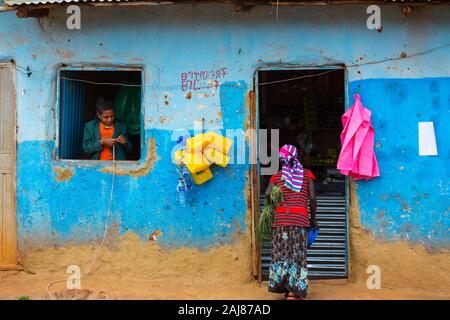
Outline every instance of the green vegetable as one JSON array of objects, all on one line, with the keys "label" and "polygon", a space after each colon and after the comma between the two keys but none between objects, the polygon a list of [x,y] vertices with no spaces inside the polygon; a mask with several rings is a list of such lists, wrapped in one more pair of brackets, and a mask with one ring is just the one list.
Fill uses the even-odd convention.
[{"label": "green vegetable", "polygon": [[269,199],[266,199],[260,218],[256,227],[256,239],[258,244],[261,244],[263,240],[270,238],[272,235],[272,225],[274,220],[275,208],[279,206],[280,204],[284,202],[283,194],[281,190],[278,186],[273,186],[271,190],[269,195]]},{"label": "green vegetable", "polygon": [[28,296],[21,296],[17,299],[20,300],[30,300],[30,297]]}]

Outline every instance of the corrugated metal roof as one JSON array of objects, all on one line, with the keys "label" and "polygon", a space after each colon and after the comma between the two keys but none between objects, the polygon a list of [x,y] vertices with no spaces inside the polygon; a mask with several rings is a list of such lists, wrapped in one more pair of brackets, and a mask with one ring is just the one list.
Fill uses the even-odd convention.
[{"label": "corrugated metal roof", "polygon": [[134,0],[4,0],[4,2],[7,6],[26,5],[50,4],[54,4],[73,3],[80,3],[99,2],[111,2],[109,3],[118,2],[134,2]]},{"label": "corrugated metal roof", "polygon": [[[4,0],[4,4],[7,6],[32,5],[64,4],[73,3],[106,3],[131,2],[152,3],[150,2],[159,3],[173,3],[176,1],[164,0],[155,0],[151,1],[139,0]],[[401,0],[401,2],[398,0],[372,0],[374,4],[379,3],[396,3],[405,5],[411,3],[444,3],[450,0]],[[300,4],[305,4],[309,2],[320,2],[321,0],[281,0],[280,3],[286,2],[293,3],[297,2]],[[344,3],[348,3],[348,0],[322,0],[325,4],[327,2],[335,4]],[[359,0],[363,3],[371,2],[372,1],[366,0]]]}]

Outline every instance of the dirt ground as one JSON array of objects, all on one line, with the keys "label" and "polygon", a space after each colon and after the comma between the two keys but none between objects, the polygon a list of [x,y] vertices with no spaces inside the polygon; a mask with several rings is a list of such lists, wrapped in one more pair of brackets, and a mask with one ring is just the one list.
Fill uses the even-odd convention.
[{"label": "dirt ground", "polygon": [[[283,295],[268,293],[267,282],[257,283],[251,273],[251,249],[246,241],[202,251],[185,248],[165,250],[155,241],[142,242],[135,234],[127,234],[116,242],[109,242],[98,257],[89,274],[81,280],[81,290],[65,290],[65,282],[55,283],[50,289],[56,299],[221,299],[249,299],[274,300],[283,299]],[[66,269],[70,265],[79,265],[82,273],[88,269],[96,250],[95,246],[81,245],[62,248],[41,248],[28,253],[27,257],[22,262],[24,271],[0,271],[0,299],[17,299],[24,296],[34,299],[49,299],[46,289],[51,280],[67,279]],[[382,289],[368,290],[366,284],[367,275],[363,274],[348,280],[311,281],[308,299],[450,299],[450,284],[441,281],[449,278],[447,270],[441,270],[441,274],[422,274],[414,272],[413,275],[421,276],[419,283],[411,282],[411,271],[405,275],[407,285],[401,282],[388,271],[381,283]],[[447,263],[447,255],[433,257],[437,262]],[[403,254],[404,264],[410,263],[407,254]],[[438,264],[432,272],[438,272],[440,267]],[[362,272],[357,264],[354,268]],[[392,250],[397,250],[396,243]],[[427,278],[433,281],[427,283]],[[382,266],[384,261],[379,261]]]},{"label": "dirt ground", "polygon": [[[175,299],[186,300],[233,300],[237,299],[250,300],[285,300],[282,295],[267,292],[267,282],[259,283],[255,281],[243,284],[231,283],[218,285],[213,283],[194,284],[197,280],[201,283],[201,279],[192,279],[192,283],[181,283],[173,285],[178,280],[174,277],[167,279],[168,286],[164,281],[145,280],[119,279],[113,283],[98,279],[88,278],[82,281],[82,290],[62,290],[63,284],[53,286],[52,291],[58,299],[87,299],[91,300],[142,299],[167,300]],[[392,290],[386,289],[370,290],[361,285],[333,280],[327,281],[311,281],[307,299],[312,300],[364,300],[381,299],[386,300],[407,299],[417,300],[421,299],[450,300],[450,291],[402,290]],[[0,299],[18,299],[26,295],[32,300],[49,299],[46,290],[47,285],[53,278],[41,278],[37,275],[32,275],[24,273],[8,272],[0,274]]]},{"label": "dirt ground", "polygon": [[[64,247],[39,247],[23,252],[20,258],[24,271],[0,271],[0,299],[17,299],[24,296],[33,299],[49,299],[47,287],[51,281],[65,279],[49,287],[55,299],[207,299],[228,299],[271,300],[284,299],[283,295],[268,293],[267,282],[258,283],[252,275],[252,250],[249,230],[231,238],[232,243],[202,251],[190,248],[167,249],[160,246],[158,241],[142,241],[137,235],[130,233],[121,236],[112,229],[103,248],[93,264],[93,259],[98,249],[98,244],[86,245],[68,245]],[[450,249],[444,248],[430,252],[425,246],[399,241],[383,243],[361,225],[355,185],[351,182],[349,217],[349,280],[310,281],[308,299],[441,299],[450,300]],[[65,272],[70,265],[78,265],[82,273],[89,271],[88,276],[81,278],[81,290],[67,290],[65,280],[71,275]],[[369,276],[366,271],[369,266],[377,266],[381,273],[381,289],[368,289],[366,283]],[[251,225],[248,214],[247,225]]]}]

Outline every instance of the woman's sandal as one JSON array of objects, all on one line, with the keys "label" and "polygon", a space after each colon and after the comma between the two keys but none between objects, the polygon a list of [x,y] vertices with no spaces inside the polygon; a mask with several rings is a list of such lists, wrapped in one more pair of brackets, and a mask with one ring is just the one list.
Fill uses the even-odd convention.
[{"label": "woman's sandal", "polygon": [[293,294],[294,293],[288,292],[290,293],[286,294],[286,300],[304,300],[304,297],[300,296],[298,297]]}]

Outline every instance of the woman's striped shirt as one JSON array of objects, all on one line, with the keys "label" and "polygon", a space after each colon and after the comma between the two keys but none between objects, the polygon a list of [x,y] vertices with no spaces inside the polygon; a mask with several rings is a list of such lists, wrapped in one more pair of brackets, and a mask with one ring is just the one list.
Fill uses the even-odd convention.
[{"label": "woman's striped shirt", "polygon": [[292,225],[303,227],[309,227],[308,212],[309,185],[315,178],[311,171],[307,169],[304,169],[304,179],[301,191],[300,192],[296,192],[286,187],[284,180],[282,180],[280,171],[271,177],[270,182],[275,184],[279,187],[283,193],[284,199],[284,204],[276,208],[275,219],[274,217],[273,227],[289,226]]}]

